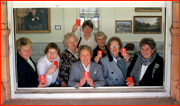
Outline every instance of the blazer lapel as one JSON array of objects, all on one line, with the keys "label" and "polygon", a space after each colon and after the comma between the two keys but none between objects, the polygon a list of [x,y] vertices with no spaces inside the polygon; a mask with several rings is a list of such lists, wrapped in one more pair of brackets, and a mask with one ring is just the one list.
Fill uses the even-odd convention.
[{"label": "blazer lapel", "polygon": [[98,71],[93,69],[96,69],[92,66],[94,66],[94,64],[91,60],[90,62],[90,68],[89,72],[89,76],[91,79],[94,75],[93,76],[94,71]]},{"label": "blazer lapel", "polygon": [[114,71],[118,71],[117,70],[121,72],[119,68],[115,62],[113,61],[114,62],[109,62],[109,64]]},{"label": "blazer lapel", "polygon": [[81,71],[84,72],[85,70],[83,66],[81,61],[79,61],[79,66]]},{"label": "blazer lapel", "polygon": [[35,71],[28,62],[23,58],[19,55],[19,52],[18,54],[19,56],[26,66],[27,67],[32,71],[30,72],[36,73],[37,72],[36,69],[37,71],[35,64],[32,60],[30,56],[30,59],[33,63],[35,67]]},{"label": "blazer lapel", "polygon": [[[118,66],[117,67],[117,62],[116,64],[113,58],[109,52],[108,57],[109,61],[108,61],[111,68],[115,71],[117,71],[117,70],[121,72]],[[120,55],[120,53],[118,54]],[[120,56],[120,57],[121,57],[122,56]]]}]

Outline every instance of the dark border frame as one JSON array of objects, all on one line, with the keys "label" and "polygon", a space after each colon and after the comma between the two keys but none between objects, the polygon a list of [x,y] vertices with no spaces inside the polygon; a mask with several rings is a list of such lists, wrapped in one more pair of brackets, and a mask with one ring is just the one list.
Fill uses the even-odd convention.
[{"label": "dark border frame", "polygon": [[[146,9],[142,10],[144,9],[140,10],[139,10],[141,7],[136,7],[135,8],[135,12],[161,12],[162,10],[162,8],[159,8],[159,10],[152,10],[154,9],[150,10],[152,9]],[[142,7],[142,8],[144,8],[146,7]],[[150,8],[150,7],[149,6],[149,8]]]}]

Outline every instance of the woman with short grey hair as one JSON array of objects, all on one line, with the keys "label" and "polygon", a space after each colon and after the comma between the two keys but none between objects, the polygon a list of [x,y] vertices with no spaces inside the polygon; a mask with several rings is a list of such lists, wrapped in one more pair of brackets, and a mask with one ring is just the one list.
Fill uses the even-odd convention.
[{"label": "woman with short grey hair", "polygon": [[99,32],[95,33],[94,38],[96,42],[97,40],[97,38],[101,36],[104,36],[105,40],[107,39],[107,35],[103,32],[101,31],[97,31]]},{"label": "woman with short grey hair", "polygon": [[95,34],[94,38],[97,44],[97,47],[93,50],[93,54],[92,61],[93,61],[100,64],[100,59],[101,57],[96,55],[99,54],[96,52],[101,51],[102,51],[102,57],[104,57],[108,54],[110,53],[110,52],[106,45],[105,46],[106,42],[107,36],[104,32],[100,31],[99,31]]},{"label": "woman with short grey hair", "polygon": [[127,77],[131,77],[133,78],[133,82],[127,82],[127,85],[130,86],[135,86],[139,85],[140,86],[163,86],[163,62],[164,64],[163,58],[158,55],[155,50],[156,46],[156,44],[153,38],[144,38],[140,41],[139,46],[141,51],[134,54],[131,64],[128,69],[127,76]]},{"label": "woman with short grey hair", "polygon": [[[93,54],[92,49],[90,46],[86,45],[81,45],[78,50],[78,55],[80,59],[81,60],[73,64],[71,68],[70,77],[68,82],[68,86],[75,87],[89,86],[94,87],[101,87],[105,85],[105,82],[103,74],[102,66],[98,64],[91,61],[91,58]],[[88,75],[89,72],[89,76],[87,77],[83,76],[86,75]]]},{"label": "woman with short grey hair", "polygon": [[67,46],[67,41],[69,38],[69,37],[73,36],[78,43],[78,37],[73,33],[68,33],[64,35],[64,38],[63,43],[66,48]]},{"label": "woman with short grey hair", "polygon": [[61,85],[63,87],[67,87],[68,82],[69,78],[70,71],[72,63],[74,63],[78,61],[77,51],[78,51],[77,47],[78,37],[73,33],[68,33],[64,35],[64,39],[63,41],[64,45],[66,48],[67,49],[63,51],[60,55],[61,61],[60,60],[59,74],[57,79]]}]

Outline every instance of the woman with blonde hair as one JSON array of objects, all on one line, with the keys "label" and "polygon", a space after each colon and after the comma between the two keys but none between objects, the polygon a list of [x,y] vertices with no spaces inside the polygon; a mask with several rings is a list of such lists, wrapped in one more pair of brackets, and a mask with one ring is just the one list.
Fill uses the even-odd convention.
[{"label": "woman with blonde hair", "polygon": [[34,62],[31,57],[32,47],[32,43],[30,39],[23,37],[21,38],[20,38],[16,41],[17,55],[17,66],[18,82],[18,87],[46,87],[47,83],[47,81],[45,84],[41,84],[40,81],[38,84],[38,78],[36,66]]}]

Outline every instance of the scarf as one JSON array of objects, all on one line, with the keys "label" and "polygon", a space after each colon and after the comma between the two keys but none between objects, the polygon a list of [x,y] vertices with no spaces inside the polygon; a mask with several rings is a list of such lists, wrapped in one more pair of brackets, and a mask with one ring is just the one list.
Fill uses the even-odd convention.
[{"label": "scarf", "polygon": [[135,53],[139,56],[138,57],[134,66],[131,73],[130,74],[131,77],[133,77],[134,82],[139,82],[140,81],[141,69],[142,65],[148,66],[152,63],[156,56],[156,52],[153,53],[150,58],[146,59],[145,59],[141,53],[142,52],[140,52]]}]

